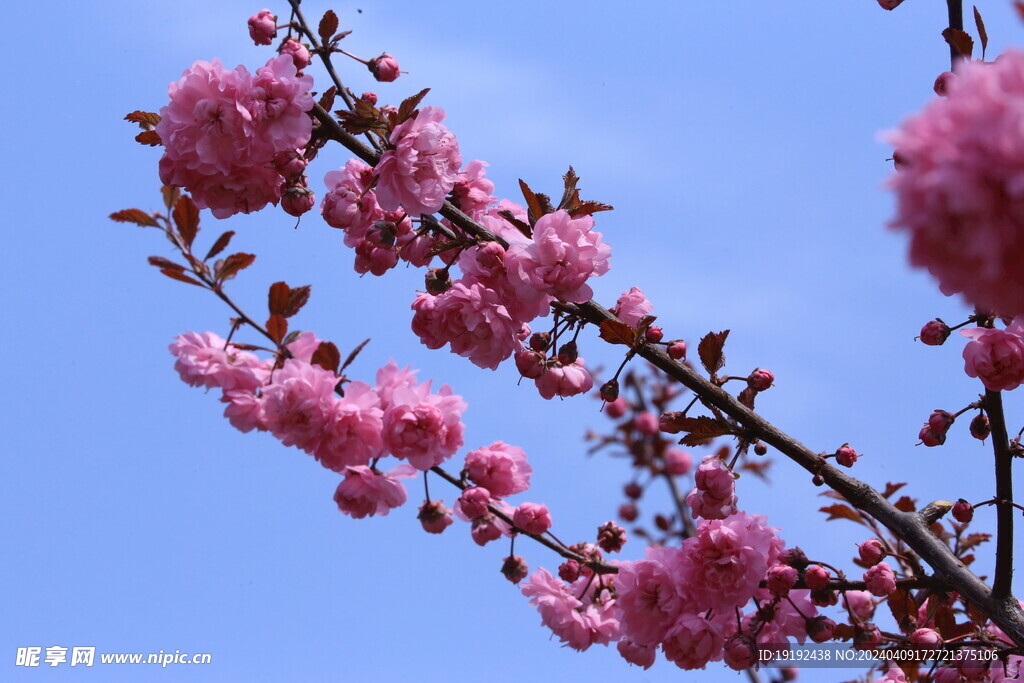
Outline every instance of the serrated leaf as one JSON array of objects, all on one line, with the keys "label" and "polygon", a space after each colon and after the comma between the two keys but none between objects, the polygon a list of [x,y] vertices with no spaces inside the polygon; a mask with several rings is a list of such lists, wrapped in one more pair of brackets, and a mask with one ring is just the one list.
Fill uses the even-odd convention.
[{"label": "serrated leaf", "polygon": [[323,93],[319,100],[319,105],[326,111],[331,111],[334,105],[337,91],[336,87],[332,85],[328,90]]},{"label": "serrated leaf", "polygon": [[696,418],[683,416],[679,413],[665,413],[659,421],[659,426],[662,431],[673,434],[683,432],[688,432],[679,442],[684,445],[691,446],[703,445],[717,437],[733,433],[730,428],[713,418],[702,416]]},{"label": "serrated leaf", "polygon": [[993,536],[988,533],[973,533],[961,540],[961,550],[966,551],[990,540]]},{"label": "serrated leaf", "polygon": [[740,469],[750,472],[763,481],[770,483],[770,479],[766,473],[773,463],[772,459],[765,459],[763,460],[749,460],[740,465]]},{"label": "serrated leaf", "polygon": [[162,144],[160,136],[153,130],[145,130],[135,136],[135,140],[141,144],[151,146],[157,146]]},{"label": "serrated leaf", "polygon": [[828,514],[826,521],[830,521],[836,519],[846,519],[857,523],[863,525],[864,523],[859,514],[851,507],[840,503],[820,508],[819,511]]},{"label": "serrated leaf", "polygon": [[702,338],[698,347],[698,353],[703,365],[710,375],[714,376],[724,365],[725,361],[724,350],[724,345],[730,330],[726,330],[718,333],[709,333]]},{"label": "serrated leaf", "polygon": [[170,278],[193,285],[204,287],[202,283],[190,277],[179,270],[168,268],[163,268],[160,272]]},{"label": "serrated leaf", "polygon": [[614,210],[613,206],[599,202],[593,201],[584,201],[569,211],[569,215],[573,218],[577,218],[581,216],[588,215],[602,211]]},{"label": "serrated leaf", "polygon": [[323,45],[328,45],[331,38],[337,30],[339,25],[339,21],[336,13],[332,10],[328,9],[324,14],[319,23],[318,30]]},{"label": "serrated leaf", "polygon": [[636,331],[630,326],[620,321],[612,320],[606,320],[601,323],[599,335],[601,339],[613,344],[620,344],[628,346],[632,348],[636,338]]},{"label": "serrated leaf", "polygon": [[905,483],[887,483],[884,491],[882,494],[883,497],[887,499],[891,497],[895,493],[904,487],[907,484]]},{"label": "serrated leaf", "polygon": [[278,315],[283,316],[285,309],[286,309],[291,289],[285,282],[280,281],[272,284],[269,289],[268,294],[268,307],[270,315]]},{"label": "serrated leaf", "polygon": [[564,192],[557,208],[570,211],[579,204],[579,193],[577,187],[579,176],[575,173],[574,169],[571,165],[566,174],[563,175]]},{"label": "serrated leaf", "polygon": [[968,59],[972,57],[974,42],[970,35],[962,30],[955,29],[950,27],[943,30],[942,35],[946,42],[950,45],[963,57]]},{"label": "serrated leaf", "polygon": [[288,324],[284,317],[277,315],[271,315],[267,321],[266,326],[267,331],[274,342],[280,344],[286,335],[288,328]]},{"label": "serrated leaf", "polygon": [[149,227],[154,227],[158,225],[152,216],[138,209],[127,209],[111,213],[109,218],[117,222],[129,222],[140,226]]},{"label": "serrated leaf", "polygon": [[411,96],[403,101],[400,106],[398,112],[398,125],[410,119],[422,100],[431,89],[427,87],[415,95]]},{"label": "serrated leaf", "polygon": [[327,341],[323,341],[318,346],[311,359],[310,363],[321,367],[336,374],[340,360],[340,353],[335,345],[331,342]]},{"label": "serrated leaf", "polygon": [[169,211],[174,207],[180,194],[180,189],[173,186],[165,185],[161,187],[161,191],[164,201],[165,206]]},{"label": "serrated leaf", "polygon": [[220,235],[211,247],[204,259],[204,261],[214,257],[220,253],[227,247],[235,233],[232,231],[227,231]]},{"label": "serrated leaf", "polygon": [[199,230],[199,211],[190,196],[186,195],[182,195],[176,203],[173,212],[173,218],[179,233],[182,237],[186,246],[190,248]]},{"label": "serrated leaf", "polygon": [[368,338],[362,342],[349,354],[340,368],[339,372],[343,372],[356,358],[363,349],[372,341]]},{"label": "serrated leaf", "polygon": [[519,179],[519,183],[528,211],[528,219],[531,226],[536,224],[537,220],[544,215],[538,196],[530,188],[524,180]]},{"label": "serrated leaf", "polygon": [[647,330],[657,318],[656,316],[646,315],[639,320],[636,330],[636,335],[635,344],[639,344],[640,340],[645,334]]},{"label": "serrated leaf", "polygon": [[897,509],[903,512],[912,512],[916,510],[916,501],[908,496],[903,496],[898,499],[894,505]]},{"label": "serrated leaf", "polygon": [[181,271],[185,271],[185,266],[181,265],[161,256],[151,256],[147,259],[149,264],[162,269],[167,269]]},{"label": "serrated leaf", "polygon": [[216,271],[217,280],[222,282],[232,278],[240,271],[251,265],[255,259],[255,255],[246,253],[235,253],[228,257],[220,263]]},{"label": "serrated leaf", "polygon": [[282,314],[285,318],[289,318],[298,313],[307,302],[309,298],[311,290],[310,284],[305,286],[295,287],[290,290],[286,305]]},{"label": "serrated leaf", "polygon": [[981,43],[983,51],[982,59],[984,60],[985,52],[987,49],[988,37],[985,25],[980,13],[976,6],[973,6],[973,12],[976,26]]},{"label": "serrated leaf", "polygon": [[161,120],[160,114],[136,110],[128,114],[124,118],[124,120],[138,124],[145,130],[149,127],[155,127]]}]

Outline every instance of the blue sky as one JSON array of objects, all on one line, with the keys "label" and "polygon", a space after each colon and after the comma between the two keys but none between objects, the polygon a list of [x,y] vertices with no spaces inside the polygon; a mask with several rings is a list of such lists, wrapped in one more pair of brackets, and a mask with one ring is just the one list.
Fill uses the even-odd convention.
[{"label": "blue sky", "polygon": [[[475,547],[463,525],[435,538],[420,531],[412,504],[384,518],[356,521],[338,514],[331,499],[338,476],[264,435],[235,433],[214,397],[178,382],[166,346],[184,329],[226,331],[227,311],[209,295],[159,276],[144,257],[169,252],[159,235],[107,221],[116,209],[158,207],[157,150],[138,147],[124,113],[163,106],[167,84],[198,58],[257,68],[271,53],[250,43],[243,24],[256,5],[186,1],[171,3],[20,3],[8,9],[11,97],[0,115],[7,157],[0,274],[8,343],[0,512],[7,559],[0,568],[0,678],[59,677],[94,680],[444,680],[485,675],[492,681],[548,680],[680,680],[680,671],[662,661],[647,673],[625,667],[611,648],[576,654],[549,640],[536,612],[498,572],[506,546]],[[428,103],[444,106],[465,158],[486,160],[499,195],[517,199],[517,178],[553,193],[569,163],[580,173],[584,196],[615,205],[597,224],[613,247],[612,272],[594,282],[598,300],[608,304],[632,284],[644,288],[669,336],[695,341],[707,331],[729,328],[728,367],[742,375],[759,365],[774,370],[778,385],[759,401],[760,411],[813,448],[830,451],[847,440],[865,454],[855,472],[873,485],[911,480],[919,499],[986,499],[991,493],[991,453],[956,427],[943,449],[914,448],[918,428],[933,408],[958,409],[973,400],[981,386],[963,375],[959,340],[937,349],[912,342],[922,323],[936,315],[957,322],[967,314],[961,302],[940,296],[926,275],[907,270],[902,237],[885,231],[892,200],[882,189],[889,151],[877,136],[930,99],[932,82],[946,64],[943,3],[912,0],[889,14],[869,0],[705,3],[359,2],[334,3],[357,54],[394,53],[408,74],[379,88],[358,65],[342,64],[353,90],[374,89],[388,102],[431,86]],[[391,357],[451,386],[468,400],[467,448],[504,440],[525,448],[536,472],[526,499],[549,503],[561,538],[588,539],[620,504],[624,463],[585,455],[582,433],[605,424],[591,399],[545,402],[508,367],[491,374],[449,353],[427,351],[408,330],[408,304],[422,280],[410,269],[359,279],[339,236],[311,213],[301,223],[272,210],[220,222],[204,215],[207,240],[220,228],[237,230],[234,246],[260,256],[231,289],[245,307],[261,309],[269,282],[312,283],[314,296],[295,324],[346,347],[372,337],[352,372],[367,378]],[[779,460],[771,488],[744,478],[738,490],[744,508],[764,514],[809,555],[848,566],[858,534],[842,522],[822,527],[821,502],[804,472]],[[141,674],[127,666],[28,673],[11,665],[17,646],[92,645],[105,652],[210,652],[214,665]],[[992,36],[991,55],[1024,38],[1007,1],[980,4]],[[584,336],[580,352],[593,365],[615,363],[614,350]],[[313,185],[348,158],[333,147],[313,167]],[[558,566],[541,548],[526,548],[531,566]],[[1010,429],[1021,424],[1021,401],[1010,396]],[[854,671],[828,671],[802,680],[849,679]],[[744,680],[716,666],[704,680]],[[308,0],[307,14],[316,17],[330,5]]]}]

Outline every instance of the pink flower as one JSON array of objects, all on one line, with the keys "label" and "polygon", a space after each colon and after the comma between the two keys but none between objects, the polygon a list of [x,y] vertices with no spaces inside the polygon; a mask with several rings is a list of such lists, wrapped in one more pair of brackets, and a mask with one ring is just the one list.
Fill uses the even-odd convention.
[{"label": "pink flower", "polygon": [[456,508],[461,517],[471,520],[487,516],[491,513],[488,507],[491,501],[491,494],[489,490],[483,487],[477,486],[464,489],[457,501]]},{"label": "pink flower", "polygon": [[306,46],[294,38],[290,38],[280,47],[280,54],[284,54],[291,57],[296,68],[300,71],[310,64],[311,58],[310,52]]},{"label": "pink flower", "polygon": [[878,563],[885,557],[887,553],[881,541],[877,539],[870,539],[863,542],[858,545],[858,552],[860,560],[866,564],[871,565]]},{"label": "pink flower", "polygon": [[440,534],[449,526],[453,523],[453,518],[451,510],[443,505],[443,500],[437,501],[427,501],[420,507],[418,517],[424,530],[433,534]]},{"label": "pink flower", "polygon": [[[893,662],[889,662],[885,674],[875,679],[872,683],[906,683],[906,676],[902,669]],[[886,7],[886,3],[893,4],[894,0],[880,0],[880,4],[887,9],[892,9],[892,7]],[[903,0],[895,1],[894,6]]]},{"label": "pink flower", "polygon": [[253,142],[254,153],[259,155],[259,159],[271,159],[278,152],[303,148],[309,140],[312,129],[312,119],[305,113],[313,108],[314,101],[310,93],[313,83],[312,76],[299,76],[291,56],[284,54],[270,60],[258,69],[252,83],[249,106],[256,127],[256,136]]},{"label": "pink flower", "polygon": [[920,331],[920,339],[924,344],[932,346],[942,345],[951,334],[951,328],[940,320],[936,319],[925,324]]},{"label": "pink flower", "polygon": [[271,45],[276,34],[276,16],[272,14],[269,9],[264,9],[259,12],[251,16],[248,20],[248,24],[250,36],[256,45]]},{"label": "pink flower", "polygon": [[390,211],[402,208],[413,217],[436,212],[443,205],[446,196],[454,187],[461,164],[461,158],[455,137],[441,122],[445,117],[445,111],[439,107],[428,106],[421,109],[417,115],[396,127],[390,138],[393,149],[386,150],[375,168],[379,176],[377,196],[380,207]]},{"label": "pink flower", "polygon": [[546,533],[553,523],[547,505],[528,502],[524,502],[517,507],[513,515],[513,522],[515,527],[528,534],[539,535]]},{"label": "pink flower", "polygon": [[631,640],[621,639],[617,644],[617,648],[622,658],[632,665],[636,665],[641,667],[645,670],[650,668],[654,664],[656,657],[656,648],[637,644]]},{"label": "pink flower", "polygon": [[[495,292],[513,320],[524,323],[547,314],[552,297],[536,290],[518,287],[509,279],[506,264],[506,250],[496,243],[490,242],[464,250],[459,258],[458,265],[463,274],[462,283],[466,285],[477,283]],[[508,241],[510,246],[527,244],[528,240],[520,233],[511,234],[498,229],[498,225],[508,223],[485,215],[482,219],[483,225]]]},{"label": "pink flower", "polygon": [[684,670],[703,669],[709,662],[720,660],[723,656],[724,643],[723,630],[724,623],[732,614],[717,615],[709,620],[698,614],[684,613],[668,632],[662,646],[666,658]]},{"label": "pink flower", "polygon": [[957,77],[948,82],[946,97],[936,98],[918,115],[904,122],[891,139],[903,163],[888,184],[896,191],[898,206],[892,226],[910,233],[910,263],[929,269],[944,294],[962,293],[967,302],[986,311],[1012,316],[1024,313],[1024,274],[1019,267],[1024,258],[1024,236],[1019,227],[1024,211],[1024,136],[1020,135],[1019,109],[1024,105],[1024,52],[1009,50],[993,62],[963,61],[957,68]]},{"label": "pink flower", "polygon": [[687,555],[684,570],[691,592],[700,610],[713,609],[717,612],[728,612],[747,603],[757,590],[769,567],[775,565],[783,543],[767,525],[763,516],[737,512],[723,520],[700,520],[696,536],[684,541],[683,548]]},{"label": "pink flower", "polygon": [[334,400],[324,425],[322,439],[316,447],[314,455],[323,466],[340,473],[347,467],[368,465],[371,459],[381,455],[382,443],[382,411],[379,405],[379,397],[370,386],[362,382],[352,382],[345,385],[345,396]]},{"label": "pink flower", "polygon": [[364,466],[345,468],[345,478],[338,486],[334,495],[334,499],[340,511],[357,519],[377,515],[385,516],[392,509],[403,505],[407,499],[405,488],[397,479],[413,477],[417,474],[416,470],[406,465],[401,465],[383,474]]},{"label": "pink flower", "polygon": [[590,299],[594,293],[586,281],[592,276],[601,276],[609,270],[610,247],[602,241],[602,234],[593,230],[594,221],[589,215],[573,219],[564,209],[541,217],[534,226],[532,243],[511,244],[505,259],[510,278],[517,291],[538,291],[567,301],[582,303]]},{"label": "pink flower", "polygon": [[664,453],[665,471],[674,476],[682,476],[688,474],[692,468],[692,456],[687,452],[678,448],[670,448]]},{"label": "pink flower", "polygon": [[392,56],[386,53],[370,60],[367,65],[376,80],[382,82],[394,82],[400,75],[399,65],[396,59]]},{"label": "pink flower", "polygon": [[177,357],[175,368],[182,380],[191,386],[213,388],[222,388],[225,392],[234,391],[253,392],[267,376],[258,358],[253,354],[240,350],[212,332],[197,333],[187,332],[178,336],[169,347],[170,352]]},{"label": "pink flower", "polygon": [[551,361],[543,375],[536,379],[535,383],[541,396],[546,399],[550,399],[557,395],[563,397],[569,397],[590,391],[593,387],[593,378],[584,366],[584,359],[580,357],[570,364],[564,365],[557,360]]},{"label": "pink flower", "polygon": [[654,307],[639,287],[632,287],[618,298],[616,306],[611,310],[620,320],[633,327],[637,327],[641,318],[650,314]]},{"label": "pink flower", "polygon": [[496,369],[501,362],[510,357],[520,344],[517,335],[521,326],[511,318],[507,310],[501,303],[496,293],[477,284],[465,285],[457,281],[452,287],[429,302],[424,301],[421,294],[413,305],[418,314],[414,317],[413,328],[427,348],[439,348],[438,342],[451,344],[451,351],[470,360],[480,368]]},{"label": "pink flower", "polygon": [[499,539],[503,535],[503,531],[497,520],[493,515],[488,514],[483,516],[474,518],[472,522],[471,535],[475,543],[480,546],[484,546],[489,542]]},{"label": "pink flower", "polygon": [[779,601],[769,613],[770,618],[762,624],[765,616],[755,610],[742,621],[743,630],[747,632],[757,632],[757,643],[778,645],[787,642],[790,637],[803,644],[808,636],[808,620],[813,620],[817,614],[817,610],[810,597],[810,590],[790,590],[786,599]]},{"label": "pink flower", "polygon": [[384,447],[396,457],[405,460],[418,469],[425,470],[440,464],[452,456],[462,444],[464,427],[461,417],[467,406],[460,396],[454,395],[449,385],[443,385],[437,393],[431,393],[429,380],[415,387],[400,386],[391,391],[391,404],[384,413],[382,435]]},{"label": "pink flower", "polygon": [[479,160],[474,160],[469,163],[458,175],[453,191],[457,204],[461,211],[476,219],[480,218],[488,206],[497,200],[493,195],[494,183],[485,178],[486,173],[485,168],[488,164]]},{"label": "pink flower", "polygon": [[273,371],[270,384],[262,390],[264,420],[267,428],[287,446],[294,446],[311,453],[316,450],[334,411],[336,400],[334,388],[338,380],[334,373],[295,359],[287,359],[282,367]]},{"label": "pink flower", "polygon": [[695,517],[701,517],[705,519],[724,519],[736,511],[737,499],[735,492],[735,479],[732,472],[716,454],[705,456],[694,477],[696,486],[687,497],[686,502]]},{"label": "pink flower", "polygon": [[584,651],[594,644],[605,645],[619,637],[619,625],[613,614],[614,600],[610,598],[607,590],[583,589],[591,580],[583,575],[569,586],[542,568],[533,573],[521,589],[523,594],[530,598],[530,603],[538,608],[542,618],[542,623],[571,648],[578,651]]},{"label": "pink flower", "polygon": [[896,582],[894,572],[886,562],[881,562],[871,567],[865,572],[864,577],[868,591],[872,594],[879,597],[884,597],[890,594],[896,590]]},{"label": "pink flower", "polygon": [[358,159],[350,159],[342,170],[330,171],[325,175],[324,182],[328,189],[321,203],[321,209],[324,220],[332,227],[346,231],[345,244],[353,248],[365,235],[369,227],[382,211],[377,204],[376,195],[369,187],[373,177],[374,169]]},{"label": "pink flower", "polygon": [[980,378],[986,388],[993,391],[1013,390],[1024,382],[1024,321],[1024,316],[1016,318],[1005,330],[980,328],[971,328],[960,331],[962,335],[971,339],[964,349],[965,371],[968,376]]},{"label": "pink flower", "polygon": [[648,411],[644,411],[637,414],[634,419],[634,426],[641,434],[648,435],[653,435],[659,433],[659,419],[654,415]]},{"label": "pink flower", "polygon": [[523,377],[530,379],[538,379],[545,371],[545,356],[537,351],[524,347],[515,353],[514,358],[517,369]]},{"label": "pink flower", "polygon": [[262,405],[260,398],[250,391],[225,391],[222,399],[227,405],[223,414],[235,428],[245,433],[256,429],[261,431],[265,430]]},{"label": "pink flower", "polygon": [[693,607],[693,601],[681,579],[682,551],[676,547],[654,548],[648,547],[645,551],[645,560],[619,563],[619,570],[614,579],[616,594],[616,616],[619,620],[623,634],[637,644],[654,647],[663,641],[684,610]]},{"label": "pink flower", "polygon": [[381,409],[386,410],[394,404],[393,394],[397,389],[415,389],[419,384],[415,376],[418,371],[410,370],[411,366],[400,369],[392,358],[388,363],[377,370],[375,390],[380,400]]},{"label": "pink flower", "polygon": [[774,595],[783,596],[787,595],[797,582],[799,575],[796,569],[787,565],[780,564],[770,568],[767,575],[766,582],[766,586]]},{"label": "pink flower", "polygon": [[607,402],[604,407],[606,414],[613,419],[617,419],[623,416],[628,411],[629,406],[625,399],[620,397],[613,401]]},{"label": "pink flower", "polygon": [[843,598],[844,604],[847,608],[856,618],[862,622],[868,622],[874,613],[875,609],[875,602],[870,592],[866,591],[849,590],[844,592]]},{"label": "pink flower", "polygon": [[933,646],[942,644],[944,642],[942,637],[939,633],[932,629],[926,628],[918,628],[910,636],[910,642],[919,645]]},{"label": "pink flower", "polygon": [[466,455],[465,468],[470,479],[479,486],[484,486],[494,497],[503,498],[526,491],[529,487],[532,469],[527,460],[525,452],[521,448],[498,441],[488,446],[473,450]]}]

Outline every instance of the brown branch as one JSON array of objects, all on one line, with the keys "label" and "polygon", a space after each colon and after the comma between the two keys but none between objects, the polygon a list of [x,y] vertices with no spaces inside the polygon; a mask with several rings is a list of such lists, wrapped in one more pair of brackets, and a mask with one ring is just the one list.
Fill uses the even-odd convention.
[{"label": "brown branch", "polygon": [[1001,393],[987,390],[984,398],[985,410],[989,417],[991,425],[991,434],[995,463],[995,472],[997,529],[995,570],[992,593],[994,599],[1004,599],[1010,596],[1013,570],[1013,524],[1014,510],[1010,502],[1013,498],[1012,475],[1012,460],[1001,397]]}]

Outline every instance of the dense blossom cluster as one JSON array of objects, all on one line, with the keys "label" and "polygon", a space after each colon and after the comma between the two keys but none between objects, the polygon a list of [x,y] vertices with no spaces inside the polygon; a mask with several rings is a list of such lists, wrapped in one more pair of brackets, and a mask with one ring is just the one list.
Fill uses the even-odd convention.
[{"label": "dense blossom cluster", "polygon": [[1024,53],[1010,50],[991,63],[963,62],[945,88],[946,96],[938,98],[891,136],[899,166],[890,182],[899,202],[893,226],[910,233],[910,263],[930,270],[944,294],[962,293],[968,302],[990,313],[1012,316],[1024,313],[1024,272],[1018,267],[1024,257],[1024,233],[1019,229],[1024,219],[1024,137],[1020,133],[1020,110],[1024,103]]},{"label": "dense blossom cluster", "polygon": [[253,75],[243,65],[228,71],[216,58],[211,62],[198,61],[183,73],[181,80],[169,86],[170,103],[161,109],[156,131],[165,149],[160,165],[161,180],[166,184],[184,188],[191,192],[197,206],[210,209],[217,218],[255,211],[280,200],[288,179],[274,163],[282,156],[301,152],[310,139],[312,124],[307,112],[314,106],[309,92],[313,85],[312,76],[298,74],[292,55],[283,54],[270,60]]}]

